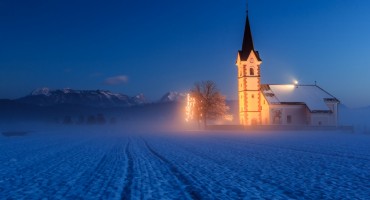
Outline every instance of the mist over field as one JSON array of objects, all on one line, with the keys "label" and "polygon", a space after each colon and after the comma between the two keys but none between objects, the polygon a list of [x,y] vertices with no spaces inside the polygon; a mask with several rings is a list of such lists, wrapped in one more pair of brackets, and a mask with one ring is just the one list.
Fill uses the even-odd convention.
[{"label": "mist over field", "polygon": [[[0,195],[0,199],[40,199],[44,198],[57,199],[185,199],[237,199],[241,198],[272,199],[365,199],[370,196],[369,187],[370,150],[369,113],[366,109],[352,109],[340,106],[340,126],[354,125],[354,130],[308,131],[291,130],[287,131],[247,130],[207,130],[199,129],[196,123],[185,122],[185,103],[181,101],[166,101],[122,107],[95,107],[83,105],[62,104],[43,106],[8,100],[3,100],[0,105]],[[227,101],[231,113],[237,113],[236,101]],[[237,119],[233,119],[231,124],[237,124]]]},{"label": "mist over field", "polygon": [[[196,122],[195,118],[188,118],[190,99],[190,95],[174,92],[166,93],[160,100],[149,102],[142,93],[133,97],[104,90],[74,90],[70,89],[54,90],[41,88],[22,98],[11,100],[0,100],[0,199],[182,199],[365,199],[370,196],[368,176],[370,176],[370,135],[369,128],[370,108],[352,109],[343,105],[339,106],[339,127],[282,125],[276,126],[240,126],[238,117],[238,101],[226,101],[219,95],[226,112],[221,119],[207,121],[209,126]],[[201,108],[208,105],[199,104]]]}]

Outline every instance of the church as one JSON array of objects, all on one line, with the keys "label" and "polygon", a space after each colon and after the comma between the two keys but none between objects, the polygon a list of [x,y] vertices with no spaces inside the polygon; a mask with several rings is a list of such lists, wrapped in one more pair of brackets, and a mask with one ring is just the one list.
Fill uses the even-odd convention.
[{"label": "church", "polygon": [[253,42],[248,13],[247,14],[242,49],[238,51],[236,64],[238,71],[238,90],[239,112],[239,120],[241,125],[249,126],[250,125],[284,125],[307,126],[337,126],[338,122],[338,108],[339,100],[316,84],[310,85],[301,85],[297,83],[291,84],[261,84],[261,68],[262,60],[259,52],[255,50]]}]

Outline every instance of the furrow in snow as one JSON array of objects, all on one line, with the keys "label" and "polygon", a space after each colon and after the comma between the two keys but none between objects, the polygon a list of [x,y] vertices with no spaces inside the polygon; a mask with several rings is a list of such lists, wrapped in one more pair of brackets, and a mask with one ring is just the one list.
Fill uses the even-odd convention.
[{"label": "furrow in snow", "polygon": [[164,157],[157,152],[145,141],[144,140],[145,145],[152,154],[167,165],[169,169],[176,177],[185,187],[185,189],[189,196],[193,199],[202,199],[202,195],[199,189],[195,188],[195,187],[192,183],[176,166]]}]

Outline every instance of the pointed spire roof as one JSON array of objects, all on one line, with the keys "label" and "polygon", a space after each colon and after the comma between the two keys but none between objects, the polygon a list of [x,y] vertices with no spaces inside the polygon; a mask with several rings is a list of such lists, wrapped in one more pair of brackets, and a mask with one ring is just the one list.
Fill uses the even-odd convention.
[{"label": "pointed spire roof", "polygon": [[250,54],[252,50],[256,55],[259,61],[260,60],[261,60],[257,51],[255,51],[253,41],[250,25],[248,13],[248,11],[247,10],[246,22],[245,26],[243,42],[242,46],[242,50],[240,51],[239,51],[241,59],[243,60],[247,60]]},{"label": "pointed spire roof", "polygon": [[242,49],[242,52],[248,52],[248,55],[251,50],[254,50],[254,46],[252,36],[248,14],[247,14],[245,27],[244,34]]}]

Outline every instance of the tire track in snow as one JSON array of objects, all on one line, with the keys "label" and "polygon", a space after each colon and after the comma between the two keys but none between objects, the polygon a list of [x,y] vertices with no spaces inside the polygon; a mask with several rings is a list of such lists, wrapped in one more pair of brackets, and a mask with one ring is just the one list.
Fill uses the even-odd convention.
[{"label": "tire track in snow", "polygon": [[[264,173],[261,171],[254,171],[254,173],[249,174],[249,177],[256,182],[260,182],[264,185],[266,185],[271,188],[275,188],[279,191],[280,191],[282,195],[284,195],[285,196],[281,198],[287,198],[294,199],[298,198],[300,194],[298,195],[294,194],[279,184],[271,181],[261,176]],[[190,148],[178,143],[176,144],[185,151],[201,159],[210,161],[211,162],[219,166],[224,168],[227,172],[229,174],[234,174],[236,170],[229,166],[225,165],[225,162],[211,156],[211,154],[203,152],[197,151],[193,148]],[[236,188],[233,190],[238,196],[238,198],[244,198],[245,194],[239,189],[241,188]],[[247,180],[240,178],[242,177],[235,176],[238,183],[246,185],[248,182]],[[259,189],[261,193],[267,192],[260,186],[255,189]],[[256,157],[255,157],[257,159],[261,159]]]},{"label": "tire track in snow", "polygon": [[123,163],[120,161],[122,161],[121,157],[124,158],[123,153],[123,145],[119,144],[117,144],[113,147],[112,151],[107,154],[106,155],[97,168],[97,170],[95,170],[95,174],[96,178],[93,179],[91,184],[95,186],[90,189],[88,197],[93,196],[91,197],[98,196],[107,199],[112,198],[112,187],[114,187],[114,181],[116,181],[119,176],[116,172],[122,171],[121,167]]},{"label": "tire track in snow", "polygon": [[[330,159],[326,156],[331,156],[337,159],[340,158],[340,160],[345,159],[345,163],[349,161],[351,157],[344,155],[339,155],[335,156],[330,152],[327,153],[313,152],[309,149],[307,151],[299,149],[295,149],[295,147],[283,146],[280,148],[278,147],[282,145],[258,144],[254,142],[248,142],[242,143],[239,141],[232,141],[225,145],[225,141],[218,141],[214,140],[212,143],[216,145],[221,145],[225,148],[230,150],[234,149],[237,154],[241,153],[247,155],[247,154],[257,159],[261,158],[254,156],[251,150],[258,145],[262,149],[272,152],[279,149],[285,152],[290,152],[290,154],[304,155],[308,155],[312,154],[317,157],[321,154],[320,159],[325,160]],[[302,197],[308,198],[310,196],[299,190],[296,190],[293,184],[282,184],[277,180],[271,180],[270,178],[260,175],[266,174],[266,171],[256,170],[252,174],[253,179],[260,180],[266,185],[270,185],[275,188],[279,190],[288,198],[292,198],[294,199]],[[211,159],[217,162],[221,165],[225,163],[225,159],[214,156],[207,151],[202,151],[200,152],[195,150],[195,146],[187,148],[184,146],[182,146],[184,150],[191,152],[195,154],[200,153],[198,157],[203,157],[207,159]],[[360,172],[353,173],[346,171],[352,176],[359,182],[365,182],[365,177],[363,172],[360,176]],[[315,169],[325,172],[327,169],[321,165],[315,167]],[[239,165],[227,165],[225,166],[231,169],[238,170],[238,167],[234,168],[234,167]],[[298,165],[294,165],[295,167],[290,169],[298,171],[299,163]],[[277,167],[279,168],[274,168],[276,173],[279,174],[281,168]],[[181,146],[181,143],[179,143],[175,146]],[[332,165],[324,165],[332,168]],[[317,176],[317,173],[310,173]],[[337,178],[331,174],[332,178]],[[356,164],[359,160],[355,160]],[[280,167],[280,164],[276,165]],[[351,181],[354,181],[353,177]],[[349,174],[347,173],[341,173],[344,174]]]},{"label": "tire track in snow", "polygon": [[[233,185],[228,185],[228,183],[215,177],[214,181],[220,181],[219,183],[223,188],[227,188],[235,194],[232,198],[242,199],[248,196],[249,190],[241,189],[247,185],[248,185],[248,188],[252,188],[260,193],[267,193],[270,191],[266,188],[276,188],[277,191],[279,191],[279,194],[274,194],[278,197],[282,199],[294,199],[299,198],[293,194],[279,184],[273,182],[261,176],[263,174],[261,170],[257,170],[251,171],[247,180],[244,176],[239,176],[237,171],[232,167],[225,165],[225,160],[220,160],[220,156],[212,157],[213,153],[196,150],[196,148],[187,146],[181,143],[177,142],[175,148],[181,149],[185,152],[202,162],[196,162],[199,163],[213,163],[206,168],[213,169],[216,165],[223,169],[221,171],[231,176],[232,178],[239,186]],[[192,163],[187,163],[191,166],[196,168],[196,164]],[[249,185],[252,183],[262,183],[255,185]],[[261,158],[254,157],[260,161]]]},{"label": "tire track in snow", "polygon": [[126,160],[125,154],[125,150],[126,142],[122,142],[115,139],[114,141],[108,140],[104,141],[104,145],[95,146],[90,157],[94,157],[95,162],[91,164],[78,174],[76,178],[69,184],[73,186],[70,190],[64,192],[63,198],[68,199],[92,199],[96,198],[105,199],[120,199],[120,186],[124,183]]},{"label": "tire track in snow", "polygon": [[197,189],[193,187],[191,181],[183,174],[179,171],[177,167],[168,160],[153,149],[147,142],[148,141],[143,140],[145,145],[150,152],[157,158],[168,166],[168,168],[177,179],[184,185],[185,185],[185,190],[189,195],[192,199],[202,199],[202,195],[200,193]]},{"label": "tire track in snow", "polygon": [[[185,189],[184,185],[169,169],[167,164],[160,160],[150,152],[141,138],[135,136],[132,141],[133,142],[130,149],[133,157],[134,168],[133,175],[134,179],[131,188],[131,199],[191,199],[191,198]],[[201,185],[195,182],[189,173],[188,177],[192,182],[193,185]],[[183,173],[187,175],[188,173],[179,168]],[[207,189],[203,188],[205,189],[200,191],[204,192]],[[205,196],[203,192],[202,194],[203,198]]]},{"label": "tire track in snow", "polygon": [[130,146],[131,142],[129,141],[127,144],[125,151],[126,156],[127,160],[126,180],[126,183],[123,189],[121,194],[121,198],[122,200],[131,199],[131,189],[133,181],[133,170],[134,172],[133,165],[133,159],[132,155],[130,151]]}]

